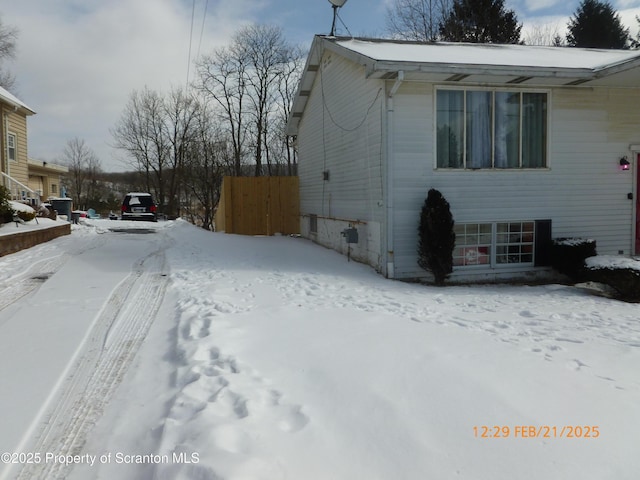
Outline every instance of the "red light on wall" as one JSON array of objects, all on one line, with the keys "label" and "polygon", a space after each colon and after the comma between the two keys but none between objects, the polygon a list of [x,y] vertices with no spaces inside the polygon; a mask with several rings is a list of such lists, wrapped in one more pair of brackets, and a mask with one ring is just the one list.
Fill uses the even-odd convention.
[{"label": "red light on wall", "polygon": [[630,168],[630,163],[627,158],[626,156],[621,158],[619,163],[620,165],[620,169],[623,170],[629,170]]}]

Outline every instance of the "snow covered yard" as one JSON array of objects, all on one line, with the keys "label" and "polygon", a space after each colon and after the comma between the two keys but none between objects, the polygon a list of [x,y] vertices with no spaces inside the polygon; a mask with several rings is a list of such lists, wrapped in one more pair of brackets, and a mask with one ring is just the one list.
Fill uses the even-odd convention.
[{"label": "snow covered yard", "polygon": [[[386,280],[365,266],[302,239],[283,237],[243,237],[205,232],[182,222],[169,223],[149,235],[138,235],[138,241],[162,245],[162,258],[156,261],[169,276],[162,302],[134,360],[103,408],[103,414],[73,451],[72,468],[64,474],[69,479],[339,479],[569,479],[635,479],[640,469],[637,441],[640,424],[640,305],[593,297],[570,286],[484,286],[435,288]],[[89,243],[96,232],[106,232],[108,220],[75,229],[71,236]],[[135,234],[105,233],[103,237],[125,239]],[[17,263],[21,253],[0,261]]]}]

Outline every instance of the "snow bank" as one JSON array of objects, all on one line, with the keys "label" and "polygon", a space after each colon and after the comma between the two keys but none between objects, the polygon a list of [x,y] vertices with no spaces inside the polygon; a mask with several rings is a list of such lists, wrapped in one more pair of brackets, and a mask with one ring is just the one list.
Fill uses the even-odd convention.
[{"label": "snow bank", "polygon": [[20,211],[24,212],[35,213],[35,210],[30,206],[20,202],[13,201],[9,201],[10,207],[15,211]]},{"label": "snow bank", "polygon": [[[101,478],[172,478],[349,480],[356,478],[455,478],[472,480],[494,478],[633,478],[640,465],[633,445],[640,414],[635,406],[640,397],[635,365],[640,361],[640,328],[637,308],[584,294],[575,288],[556,285],[532,287],[491,286],[434,288],[385,280],[363,264],[347,263],[344,257],[302,239],[282,237],[257,238],[209,233],[179,222],[169,233],[176,245],[167,252],[172,282],[171,293],[176,299],[174,323],[164,324],[172,350],[156,353],[160,368],[173,369],[170,400],[166,404],[166,414],[147,435],[125,439],[129,425],[115,421],[122,413],[122,402],[96,432],[94,444],[101,444],[114,427],[122,433],[114,446],[157,445],[156,453],[171,459],[176,452],[188,458],[197,457],[197,464],[170,462],[147,467],[105,469]],[[142,406],[144,396],[133,380],[120,399],[134,398]],[[158,376],[156,366],[147,373]],[[143,371],[135,378],[144,383]]]},{"label": "snow bank", "polygon": [[[386,280],[367,267],[305,240],[286,237],[248,237],[210,233],[182,222],[160,222],[155,226],[136,224],[138,231],[112,231],[106,219],[99,230],[80,225],[68,236],[38,250],[40,256],[64,248],[71,253],[61,273],[102,296],[114,289],[100,275],[143,275],[151,261],[170,281],[164,301],[134,362],[85,443],[78,438],[78,455],[112,455],[113,462],[76,466],[66,479],[288,479],[320,480],[457,478],[461,480],[562,478],[635,480],[640,467],[636,441],[640,422],[638,368],[640,364],[640,306],[592,296],[566,285],[431,287]],[[123,308],[114,325],[130,324],[133,309],[141,315],[150,299],[142,297],[139,303],[124,301],[123,287],[105,300],[106,311],[119,301]],[[50,281],[38,293],[36,299],[52,316],[64,303]],[[12,347],[38,361],[40,335],[23,332],[24,343]],[[33,257],[24,253],[0,260],[0,279],[10,284],[4,270],[19,271],[19,259]],[[5,378],[7,389],[29,382],[17,364]],[[147,463],[115,463],[117,453],[158,459]],[[65,320],[48,317],[47,326]]]},{"label": "snow bank", "polygon": [[640,270],[640,261],[633,258],[610,255],[597,255],[599,256],[590,257],[585,260],[587,268],[625,269]]}]

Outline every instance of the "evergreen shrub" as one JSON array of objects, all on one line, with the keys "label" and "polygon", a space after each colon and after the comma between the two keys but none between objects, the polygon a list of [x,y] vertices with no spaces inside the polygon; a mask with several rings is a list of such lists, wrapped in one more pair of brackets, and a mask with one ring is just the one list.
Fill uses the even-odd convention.
[{"label": "evergreen shrub", "polygon": [[617,294],[616,298],[630,302],[640,302],[640,269],[626,266],[589,264],[586,267],[586,276],[591,281],[605,284],[614,289]]},{"label": "evergreen shrub", "polygon": [[423,269],[432,273],[437,285],[443,285],[446,278],[453,270],[453,252],[455,245],[454,221],[450,209],[450,205],[438,190],[430,189],[421,211],[419,228],[418,265]]},{"label": "evergreen shrub", "polygon": [[9,203],[10,194],[8,189],[0,184],[0,224],[4,223],[8,223],[12,221],[13,217],[13,211]]},{"label": "evergreen shrub", "polygon": [[582,281],[585,277],[585,260],[590,257],[597,255],[595,240],[578,238],[560,238],[554,239],[551,251],[551,264],[554,269],[576,281]]}]

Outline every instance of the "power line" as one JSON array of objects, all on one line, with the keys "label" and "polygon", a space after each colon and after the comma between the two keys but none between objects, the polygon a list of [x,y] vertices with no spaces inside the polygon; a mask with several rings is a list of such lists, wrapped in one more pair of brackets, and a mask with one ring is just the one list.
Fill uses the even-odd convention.
[{"label": "power line", "polygon": [[195,8],[196,0],[193,0],[192,5],[192,12],[189,43],[188,56],[188,61],[186,79],[186,88],[188,91],[189,85],[189,81],[191,61],[191,51],[192,47],[193,31],[195,15]]},{"label": "power line", "polygon": [[205,0],[205,6],[203,16],[201,29],[200,36],[196,58],[199,58],[202,41],[204,32],[206,16],[207,16],[207,12],[209,0]]}]

